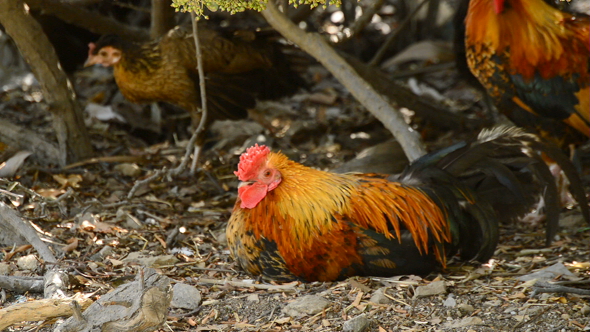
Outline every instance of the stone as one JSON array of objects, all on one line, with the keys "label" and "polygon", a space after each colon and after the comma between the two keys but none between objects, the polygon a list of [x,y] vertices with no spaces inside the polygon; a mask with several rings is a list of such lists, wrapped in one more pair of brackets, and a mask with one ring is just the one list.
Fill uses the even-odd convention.
[{"label": "stone", "polygon": [[316,314],[320,312],[329,306],[331,302],[322,297],[315,295],[307,295],[296,300],[290,303],[282,309],[282,312],[292,317],[298,317],[306,315],[312,315]]},{"label": "stone", "polygon": [[436,295],[442,294],[446,293],[446,286],[444,281],[440,280],[438,281],[434,281],[427,285],[417,287],[414,296],[414,298],[426,297]]},{"label": "stone", "polygon": [[456,320],[445,323],[444,326],[446,328],[451,328],[453,329],[465,327],[477,325],[482,325],[483,323],[482,319],[478,317],[467,317],[460,320]]},{"label": "stone", "polygon": [[17,265],[19,269],[33,271],[37,269],[39,265],[39,261],[37,259],[35,255],[31,254],[29,255],[23,256],[18,258],[17,261]]},{"label": "stone", "polygon": [[475,310],[473,306],[471,305],[462,303],[457,306],[457,308],[460,312],[463,315],[467,315],[471,314]]},{"label": "stone", "polygon": [[122,262],[129,263],[138,263],[144,266],[148,267],[157,268],[161,266],[173,265],[179,261],[174,255],[170,255],[152,256],[146,253],[140,252],[131,252]]},{"label": "stone", "polygon": [[369,329],[371,325],[371,321],[364,315],[359,315],[347,321],[343,324],[343,331],[346,332],[363,332],[369,330]]},{"label": "stone", "polygon": [[201,294],[199,290],[193,286],[187,284],[181,283],[176,283],[173,288],[173,295],[171,303],[171,307],[192,310],[194,310],[198,308],[201,301]]},{"label": "stone", "polygon": [[9,275],[12,270],[12,269],[9,263],[4,262],[0,262],[0,275]]},{"label": "stone", "polygon": [[388,298],[385,294],[386,287],[382,287],[382,288],[377,289],[371,297],[369,301],[378,304],[387,304],[391,303],[391,299]]}]

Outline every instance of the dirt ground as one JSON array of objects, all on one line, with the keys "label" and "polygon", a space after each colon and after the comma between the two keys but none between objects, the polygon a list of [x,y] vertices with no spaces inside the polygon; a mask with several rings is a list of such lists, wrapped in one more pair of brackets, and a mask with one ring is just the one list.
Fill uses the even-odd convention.
[{"label": "dirt ground", "polygon": [[[548,280],[559,285],[587,291],[590,278],[590,232],[577,209],[563,210],[561,227],[551,246],[545,247],[544,222],[524,222],[503,225],[500,242],[493,259],[485,264],[451,263],[446,270],[426,276],[400,276],[388,278],[354,278],[337,282],[293,283],[268,290],[246,284],[269,284],[241,271],[229,255],[225,239],[225,227],[236,197],[237,180],[233,174],[240,153],[254,142],[264,142],[307,165],[331,170],[354,158],[358,151],[389,139],[391,135],[326,73],[318,68],[313,89],[281,101],[261,105],[255,113],[259,121],[224,122],[215,126],[201,161],[201,170],[194,176],[183,174],[172,179],[160,178],[140,186],[131,197],[127,197],[137,181],[146,178],[162,167],[174,167],[185,152],[187,133],[162,130],[162,135],[141,124],[146,110],[121,101],[114,111],[127,111],[125,121],[87,119],[98,158],[62,170],[30,157],[11,179],[0,179],[0,188],[23,197],[2,195],[4,201],[33,223],[48,241],[60,259],[59,265],[70,275],[69,293],[91,294],[94,300],[136,274],[141,264],[127,258],[139,253],[158,259],[149,264],[176,282],[195,286],[200,291],[201,300],[196,310],[172,308],[163,331],[478,331],[590,331],[589,295],[553,291],[546,293],[532,281],[522,281],[518,278],[562,262],[563,267]],[[18,123],[37,127],[39,134],[51,138],[50,116],[43,105],[29,97],[39,90],[15,89],[2,94],[5,116]],[[47,267],[30,246],[3,247],[0,252],[0,272],[12,276],[43,276]],[[455,72],[448,70],[430,75],[432,81],[450,80],[442,95],[461,98],[457,112],[472,118],[489,117],[478,94],[459,81]],[[474,137],[479,129],[465,128],[452,130],[424,119],[412,118],[415,128],[421,132],[431,150]],[[84,75],[76,80],[82,99],[98,91],[114,92],[116,88],[109,78],[100,85]],[[43,296],[35,293],[21,294],[4,289],[0,308]],[[48,331],[53,320],[15,325],[7,331]],[[164,109],[178,128],[189,124],[182,111]],[[582,174],[586,188],[590,189],[590,154],[582,157]],[[382,161],[395,169],[405,162],[389,158]]]}]

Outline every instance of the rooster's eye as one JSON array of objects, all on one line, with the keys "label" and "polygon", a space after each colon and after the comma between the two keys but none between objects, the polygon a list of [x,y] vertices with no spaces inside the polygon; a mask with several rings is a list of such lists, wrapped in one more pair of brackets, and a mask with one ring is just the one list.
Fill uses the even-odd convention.
[{"label": "rooster's eye", "polygon": [[263,173],[264,177],[269,177],[271,175],[271,171],[269,170],[267,170]]}]

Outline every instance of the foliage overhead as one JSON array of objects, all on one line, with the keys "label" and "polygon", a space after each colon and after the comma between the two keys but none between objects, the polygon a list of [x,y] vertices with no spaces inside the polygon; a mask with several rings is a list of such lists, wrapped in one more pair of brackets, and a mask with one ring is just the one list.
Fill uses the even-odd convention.
[{"label": "foliage overhead", "polygon": [[[177,11],[186,12],[195,12],[198,16],[202,16],[205,8],[212,11],[220,10],[229,12],[233,14],[239,12],[249,9],[259,11],[266,9],[266,1],[233,0],[172,0],[172,7],[176,8]],[[289,0],[289,4],[296,6],[306,4],[315,7],[321,5],[327,6],[328,4],[340,6],[341,0]]]}]

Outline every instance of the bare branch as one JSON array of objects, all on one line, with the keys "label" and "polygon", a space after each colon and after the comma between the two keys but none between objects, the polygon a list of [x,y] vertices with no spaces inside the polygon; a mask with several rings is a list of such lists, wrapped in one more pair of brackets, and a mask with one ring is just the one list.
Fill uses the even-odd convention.
[{"label": "bare branch", "polygon": [[351,94],[391,131],[402,147],[409,160],[414,160],[426,153],[418,134],[407,125],[399,111],[394,109],[389,102],[366,81],[360,77],[355,71],[321,36],[315,33],[306,33],[300,29],[285,16],[279,10],[273,2],[269,1],[266,9],[262,13],[268,22],[272,26],[284,36],[298,45],[305,51],[316,58],[322,64],[349,90]]}]

